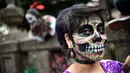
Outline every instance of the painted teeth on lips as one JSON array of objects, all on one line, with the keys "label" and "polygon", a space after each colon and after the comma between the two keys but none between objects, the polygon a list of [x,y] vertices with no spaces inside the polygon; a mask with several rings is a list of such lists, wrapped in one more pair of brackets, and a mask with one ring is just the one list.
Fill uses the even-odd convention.
[{"label": "painted teeth on lips", "polygon": [[87,51],[90,52],[88,51],[97,52],[102,52],[104,47],[103,45],[99,45],[95,46],[86,46],[86,51]]}]

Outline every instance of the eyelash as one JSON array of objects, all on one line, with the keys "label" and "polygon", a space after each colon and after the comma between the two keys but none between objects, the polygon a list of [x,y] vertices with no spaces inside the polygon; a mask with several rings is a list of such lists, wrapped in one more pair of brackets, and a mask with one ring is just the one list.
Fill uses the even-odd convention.
[{"label": "eyelash", "polygon": [[86,30],[82,33],[79,33],[79,35],[85,37],[93,34],[94,33],[90,30]]},{"label": "eyelash", "polygon": [[[87,37],[91,35],[95,32],[93,31],[93,27],[92,27],[88,25],[86,27],[84,26],[83,28],[82,27],[78,31],[79,36],[82,36],[82,37]],[[104,24],[100,23],[100,25],[97,27],[97,29],[96,29],[99,32],[99,34],[104,34],[104,27],[101,26]],[[83,31],[82,29],[84,29]],[[84,27],[85,27],[85,28]]]},{"label": "eyelash", "polygon": [[98,30],[98,31],[100,34],[104,34],[104,28],[102,27],[101,26]]}]

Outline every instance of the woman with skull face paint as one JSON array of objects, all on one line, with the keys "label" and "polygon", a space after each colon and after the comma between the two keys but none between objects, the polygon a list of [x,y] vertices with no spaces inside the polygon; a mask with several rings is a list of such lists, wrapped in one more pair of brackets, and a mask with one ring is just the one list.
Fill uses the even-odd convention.
[{"label": "woman with skull face paint", "polygon": [[105,52],[106,42],[107,40],[106,35],[104,31],[104,22],[102,14],[103,8],[96,6],[94,7],[86,6],[86,4],[76,4],[69,8],[67,8],[61,11],[57,18],[56,25],[56,31],[58,40],[63,49],[63,50],[67,52],[67,56],[73,57],[75,61],[74,63],[70,65],[71,66],[62,73],[124,73],[123,68],[122,69],[123,64],[117,61],[109,60],[102,60],[103,57]]}]

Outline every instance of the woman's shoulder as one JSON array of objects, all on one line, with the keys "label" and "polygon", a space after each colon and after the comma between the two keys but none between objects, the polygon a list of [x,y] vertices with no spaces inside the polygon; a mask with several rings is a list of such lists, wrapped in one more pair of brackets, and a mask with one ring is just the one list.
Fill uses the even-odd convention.
[{"label": "woman's shoulder", "polygon": [[74,64],[74,63],[70,64],[69,67],[62,73],[71,73],[72,68],[73,70]]},{"label": "woman's shoulder", "polygon": [[70,71],[70,67],[69,67],[62,73],[72,73]]},{"label": "woman's shoulder", "polygon": [[66,70],[62,73],[69,73],[71,72]]},{"label": "woman's shoulder", "polygon": [[112,60],[107,59],[107,60],[104,59],[100,61],[100,63],[102,67],[105,71],[106,72],[110,72],[119,73],[123,73],[122,66],[124,64],[118,61]]}]

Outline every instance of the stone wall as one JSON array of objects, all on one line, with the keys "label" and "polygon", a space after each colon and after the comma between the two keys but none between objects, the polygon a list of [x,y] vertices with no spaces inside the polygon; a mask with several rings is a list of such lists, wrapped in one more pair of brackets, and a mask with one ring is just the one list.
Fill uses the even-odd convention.
[{"label": "stone wall", "polygon": [[[51,57],[51,52],[55,51],[59,51],[61,47],[60,46],[58,42],[57,41],[56,37],[53,38],[46,42],[39,42],[35,40],[30,40],[14,41],[8,41],[0,44],[0,66],[3,66],[2,69],[3,69],[2,73],[24,73],[24,71],[25,69],[30,67],[34,67],[38,69],[38,73],[51,73],[51,61],[52,55]],[[2,65],[1,64],[4,62],[4,64]]]},{"label": "stone wall", "polygon": [[112,51],[113,51],[113,56],[111,57],[115,56],[115,58],[114,59],[119,61],[124,62],[126,58],[130,53],[130,48],[129,50],[130,46],[130,25],[128,24],[129,25],[125,25],[125,27],[122,27],[122,29],[116,31],[112,31],[112,30],[108,28],[108,25],[104,26],[106,27],[106,30],[108,41],[109,50]]}]

